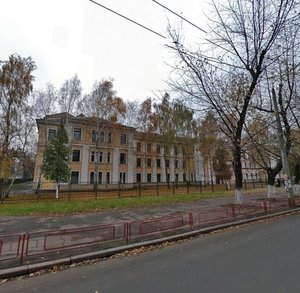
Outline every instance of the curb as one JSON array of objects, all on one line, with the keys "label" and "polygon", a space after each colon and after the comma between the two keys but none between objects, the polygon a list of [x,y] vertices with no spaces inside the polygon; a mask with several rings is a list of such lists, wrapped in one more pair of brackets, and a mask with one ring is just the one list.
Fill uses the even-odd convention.
[{"label": "curb", "polygon": [[73,256],[45,262],[33,264],[26,265],[10,268],[0,270],[0,279],[15,277],[28,274],[44,269],[48,269],[52,268],[56,266],[69,265],[91,259],[102,258],[112,256],[112,255],[144,246],[157,245],[166,242],[179,240],[184,239],[202,234],[206,234],[216,230],[224,229],[229,227],[233,227],[257,221],[271,218],[283,215],[300,212],[300,208],[296,208],[292,209],[273,213],[261,216],[249,218],[221,224],[211,226],[179,234],[173,235],[151,240],[130,244],[89,253],[86,253]]}]

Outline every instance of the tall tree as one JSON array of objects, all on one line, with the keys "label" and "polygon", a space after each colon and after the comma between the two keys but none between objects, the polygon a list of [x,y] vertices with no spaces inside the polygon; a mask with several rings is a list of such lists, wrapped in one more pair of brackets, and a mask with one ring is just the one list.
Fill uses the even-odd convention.
[{"label": "tall tree", "polygon": [[213,180],[213,163],[212,165],[214,152],[215,151],[220,133],[220,128],[218,124],[218,121],[215,116],[213,111],[209,110],[206,114],[204,118],[198,123],[197,132],[198,141],[199,147],[203,160],[204,180]]},{"label": "tall tree", "polygon": [[153,109],[152,100],[151,98],[147,98],[139,105],[137,117],[138,126],[137,128],[140,132],[141,140],[144,145],[145,146],[141,146],[142,154],[142,160],[141,164],[143,172],[143,177],[146,178],[147,168],[146,170],[147,155],[153,156],[147,151],[147,147],[148,143],[152,143],[153,139],[152,135],[153,135],[154,131],[153,118]]},{"label": "tall tree", "polygon": [[139,113],[140,103],[137,101],[126,101],[125,104],[126,112],[123,116],[119,116],[119,120],[118,118],[119,123],[126,125],[126,126],[138,128],[139,127],[139,123],[138,119],[139,117]]},{"label": "tall tree", "polygon": [[[19,133],[21,124],[19,123],[22,112],[22,108],[26,107],[26,102],[28,97],[32,90],[32,83],[34,79],[32,73],[36,68],[34,61],[30,57],[24,58],[16,54],[10,56],[7,61],[0,62],[1,65],[0,70],[0,159],[0,181],[5,180],[12,175],[12,167],[15,163],[14,152],[11,147],[17,148],[17,146],[14,141]],[[14,142],[15,146],[11,146]]]},{"label": "tall tree", "polygon": [[175,138],[175,129],[173,123],[173,111],[172,106],[171,99],[168,93],[165,93],[160,103],[154,103],[154,109],[155,111],[153,117],[154,125],[156,132],[160,135],[163,148],[163,153],[166,178],[166,181],[169,187],[170,179],[168,173],[169,166],[168,162],[170,162],[171,154],[171,147],[173,146]]},{"label": "tall tree", "polygon": [[182,160],[182,165],[187,182],[188,181],[192,180],[191,175],[191,170],[193,169],[191,163],[193,162],[195,147],[197,140],[197,126],[196,122],[194,118],[194,111],[187,107],[181,99],[175,99],[172,104],[173,111],[172,112],[173,122],[173,126],[175,130],[174,147],[174,159],[177,160],[180,155]]},{"label": "tall tree", "polygon": [[53,84],[49,83],[47,83],[44,89],[35,90],[33,93],[31,103],[35,111],[34,110],[36,117],[42,118],[46,116],[47,115],[55,113],[58,107],[57,105],[58,97],[58,93]]},{"label": "tall tree", "polygon": [[126,108],[124,103],[121,98],[116,96],[116,92],[113,88],[113,81],[104,79],[103,80],[95,82],[92,90],[90,94],[86,95],[83,100],[82,106],[82,110],[86,115],[91,116],[92,122],[95,126],[95,130],[93,130],[95,135],[95,163],[94,182],[94,186],[97,191],[98,180],[99,164],[99,157],[101,146],[102,148],[106,145],[107,151],[109,151],[110,145],[112,143],[104,139],[103,135],[103,131],[108,127],[110,122],[117,122],[120,116],[124,115]]},{"label": "tall tree", "polygon": [[[198,109],[212,108],[217,114],[220,121],[232,144],[234,171],[236,183],[235,194],[236,203],[242,202],[242,187],[243,181],[241,159],[241,142],[244,124],[246,120],[250,103],[263,73],[287,48],[280,48],[281,42],[281,36],[285,27],[295,21],[298,17],[297,12],[298,5],[297,1],[275,0],[250,1],[246,0],[238,0],[216,1],[212,0],[212,5],[214,12],[211,20],[211,31],[207,40],[208,46],[201,45],[200,49],[188,50],[184,45],[181,37],[178,32],[170,29],[170,34],[174,43],[173,49],[177,52],[180,64],[176,65],[177,79],[173,82],[175,89],[179,90],[197,104]],[[274,51],[275,46],[278,50]]]},{"label": "tall tree", "polygon": [[[182,159],[183,169],[185,169],[185,173],[189,177],[185,179],[190,181],[190,158],[193,156],[194,152],[196,128],[196,124],[193,117],[194,113],[179,99],[173,99],[173,101],[167,92],[163,97],[160,103],[154,103],[154,111],[152,120],[156,132],[160,135],[164,150],[165,172],[167,178],[167,182],[169,185],[168,170],[168,164],[166,164],[172,157],[174,161],[179,159],[178,154],[181,153]],[[175,165],[174,167],[174,173],[175,171]],[[174,178],[175,174],[173,174]]]},{"label": "tall tree", "polygon": [[59,91],[59,96],[58,101],[60,108],[61,112],[66,112],[73,115],[77,114],[79,108],[80,108],[82,93],[82,89],[81,82],[77,74],[76,74],[69,80],[65,80],[65,81],[62,85]]},{"label": "tall tree", "polygon": [[228,183],[232,176],[231,155],[229,149],[228,151],[228,146],[227,142],[223,139],[219,138],[217,144],[213,157],[213,168],[216,174],[216,178],[217,182],[221,180],[225,181],[227,185],[228,187],[230,183]]},{"label": "tall tree", "polygon": [[20,110],[22,105],[26,104],[27,97],[28,97],[32,90],[32,83],[34,79],[32,73],[36,68],[35,64],[31,57],[25,58],[15,54],[9,57],[9,60],[2,62],[3,63],[0,69],[0,120],[1,118],[0,129],[1,147],[3,151],[7,151],[13,138],[16,134],[17,131],[16,122],[20,114]]},{"label": "tall tree", "polygon": [[68,136],[63,124],[61,124],[58,128],[57,132],[54,138],[50,142],[47,146],[44,153],[44,157],[42,167],[44,175],[46,179],[54,181],[56,184],[56,198],[58,198],[59,188],[59,184],[62,182],[68,182],[70,178],[70,169],[69,165],[71,158],[71,150],[68,145]]}]

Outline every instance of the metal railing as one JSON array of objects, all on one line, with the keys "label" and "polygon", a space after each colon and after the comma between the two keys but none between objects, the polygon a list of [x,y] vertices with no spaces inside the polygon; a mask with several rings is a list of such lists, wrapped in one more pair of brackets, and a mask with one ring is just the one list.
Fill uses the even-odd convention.
[{"label": "metal railing", "polygon": [[268,200],[266,199],[249,203],[234,205],[234,204],[223,207],[192,211],[163,217],[146,219],[138,221],[132,221],[112,223],[108,225],[95,225],[68,229],[52,230],[13,234],[9,235],[0,235],[0,269],[19,266],[25,264],[32,264],[57,259],[87,252],[97,251],[126,244],[178,234],[184,232],[195,230],[200,228],[265,214],[288,209],[300,206],[300,197],[296,197],[292,199],[282,198]]},{"label": "metal railing", "polygon": [[[121,183],[99,184],[95,185],[87,182],[81,182],[77,184],[60,184],[59,191],[59,198],[68,200],[85,198],[116,198],[150,196],[183,194],[222,191],[228,190],[228,184],[216,184],[213,182],[195,181],[191,182],[188,181],[184,182],[176,182],[130,183]],[[55,187],[54,183],[45,183],[39,184],[36,182],[26,182],[13,184],[9,191],[9,184],[3,185],[0,187],[1,203],[17,201],[35,201],[55,199]],[[266,183],[264,181],[254,180],[244,182],[244,188],[252,189],[265,187]],[[232,181],[231,185],[233,189],[234,184]]]}]

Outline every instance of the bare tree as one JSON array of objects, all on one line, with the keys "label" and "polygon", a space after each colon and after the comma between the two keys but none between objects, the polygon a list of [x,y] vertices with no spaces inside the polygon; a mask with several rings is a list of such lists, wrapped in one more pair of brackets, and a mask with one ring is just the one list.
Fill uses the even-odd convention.
[{"label": "bare tree", "polygon": [[279,48],[281,42],[280,37],[284,28],[296,18],[297,14],[294,8],[298,5],[296,1],[276,0],[251,1],[245,0],[230,0],[219,2],[212,0],[213,16],[210,20],[211,24],[211,32],[206,40],[208,45],[200,45],[200,49],[192,50],[186,49],[179,33],[174,30],[168,29],[174,45],[171,49],[175,50],[180,62],[175,68],[178,74],[177,79],[172,82],[175,89],[179,90],[200,108],[209,108],[214,110],[222,123],[224,132],[228,135],[232,144],[233,161],[236,184],[235,193],[235,199],[237,203],[242,202],[242,185],[243,181],[241,159],[241,142],[244,124],[246,120],[250,103],[264,71],[276,60],[285,49],[274,51],[274,47]]},{"label": "bare tree", "polygon": [[[58,107],[57,103],[58,101],[58,93],[54,86],[54,85],[50,83],[51,82],[47,83],[45,89],[41,89],[37,90],[34,91],[31,97],[31,103],[33,110],[33,115],[38,118],[43,118],[47,116],[48,115],[55,113]],[[42,165],[40,165],[39,170],[38,183],[36,189],[37,193],[41,186],[43,172],[42,171]],[[47,119],[45,119],[46,125],[44,129],[44,134],[45,140],[47,137]],[[47,148],[48,141],[46,139],[45,143]],[[44,152],[43,155],[44,157]]]},{"label": "bare tree", "polygon": [[31,104],[33,105],[35,112],[35,116],[41,118],[45,117],[47,115],[55,113],[57,109],[58,94],[53,84],[49,83],[47,83],[45,89],[40,89],[33,92]]},{"label": "bare tree", "polygon": [[79,108],[80,108],[82,92],[81,82],[76,73],[70,80],[66,80],[61,87],[59,91],[59,96],[58,101],[60,108],[61,112],[66,112],[73,115],[77,113]]},{"label": "bare tree", "polygon": [[139,126],[138,117],[139,119],[139,111],[140,103],[137,101],[126,101],[125,105],[126,109],[126,113],[122,116],[119,119],[119,123],[126,125],[126,126],[138,128]]},{"label": "bare tree", "polygon": [[104,130],[108,127],[110,122],[117,122],[119,117],[123,115],[126,111],[125,105],[122,99],[116,96],[116,92],[113,88],[113,80],[103,80],[95,82],[92,90],[90,94],[86,95],[83,100],[82,106],[82,110],[86,115],[91,116],[91,120],[95,126],[94,132],[93,139],[95,143],[95,161],[94,184],[95,190],[97,190],[98,181],[99,163],[99,156],[101,147],[103,148],[105,144],[108,152],[111,144],[110,138],[104,139]]}]

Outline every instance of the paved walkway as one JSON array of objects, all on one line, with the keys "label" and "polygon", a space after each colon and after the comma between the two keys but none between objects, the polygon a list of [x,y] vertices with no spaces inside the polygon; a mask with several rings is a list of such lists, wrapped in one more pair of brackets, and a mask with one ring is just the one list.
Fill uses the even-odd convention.
[{"label": "paved walkway", "polygon": [[[75,215],[49,216],[42,217],[36,216],[23,216],[25,217],[7,216],[1,217],[0,232],[2,235],[13,234],[17,233],[49,230],[64,229],[94,225],[100,225],[121,222],[147,219],[157,217],[165,216],[183,212],[219,207],[234,203],[234,197],[228,197],[224,198],[221,198],[202,200],[190,203],[170,204],[158,206],[138,208],[122,209],[105,211],[101,211],[93,213],[86,213]],[[244,195],[244,202],[249,202],[258,199],[266,198],[266,192],[255,192],[250,195]],[[280,195],[284,196],[284,193],[278,194],[278,196]]]}]

